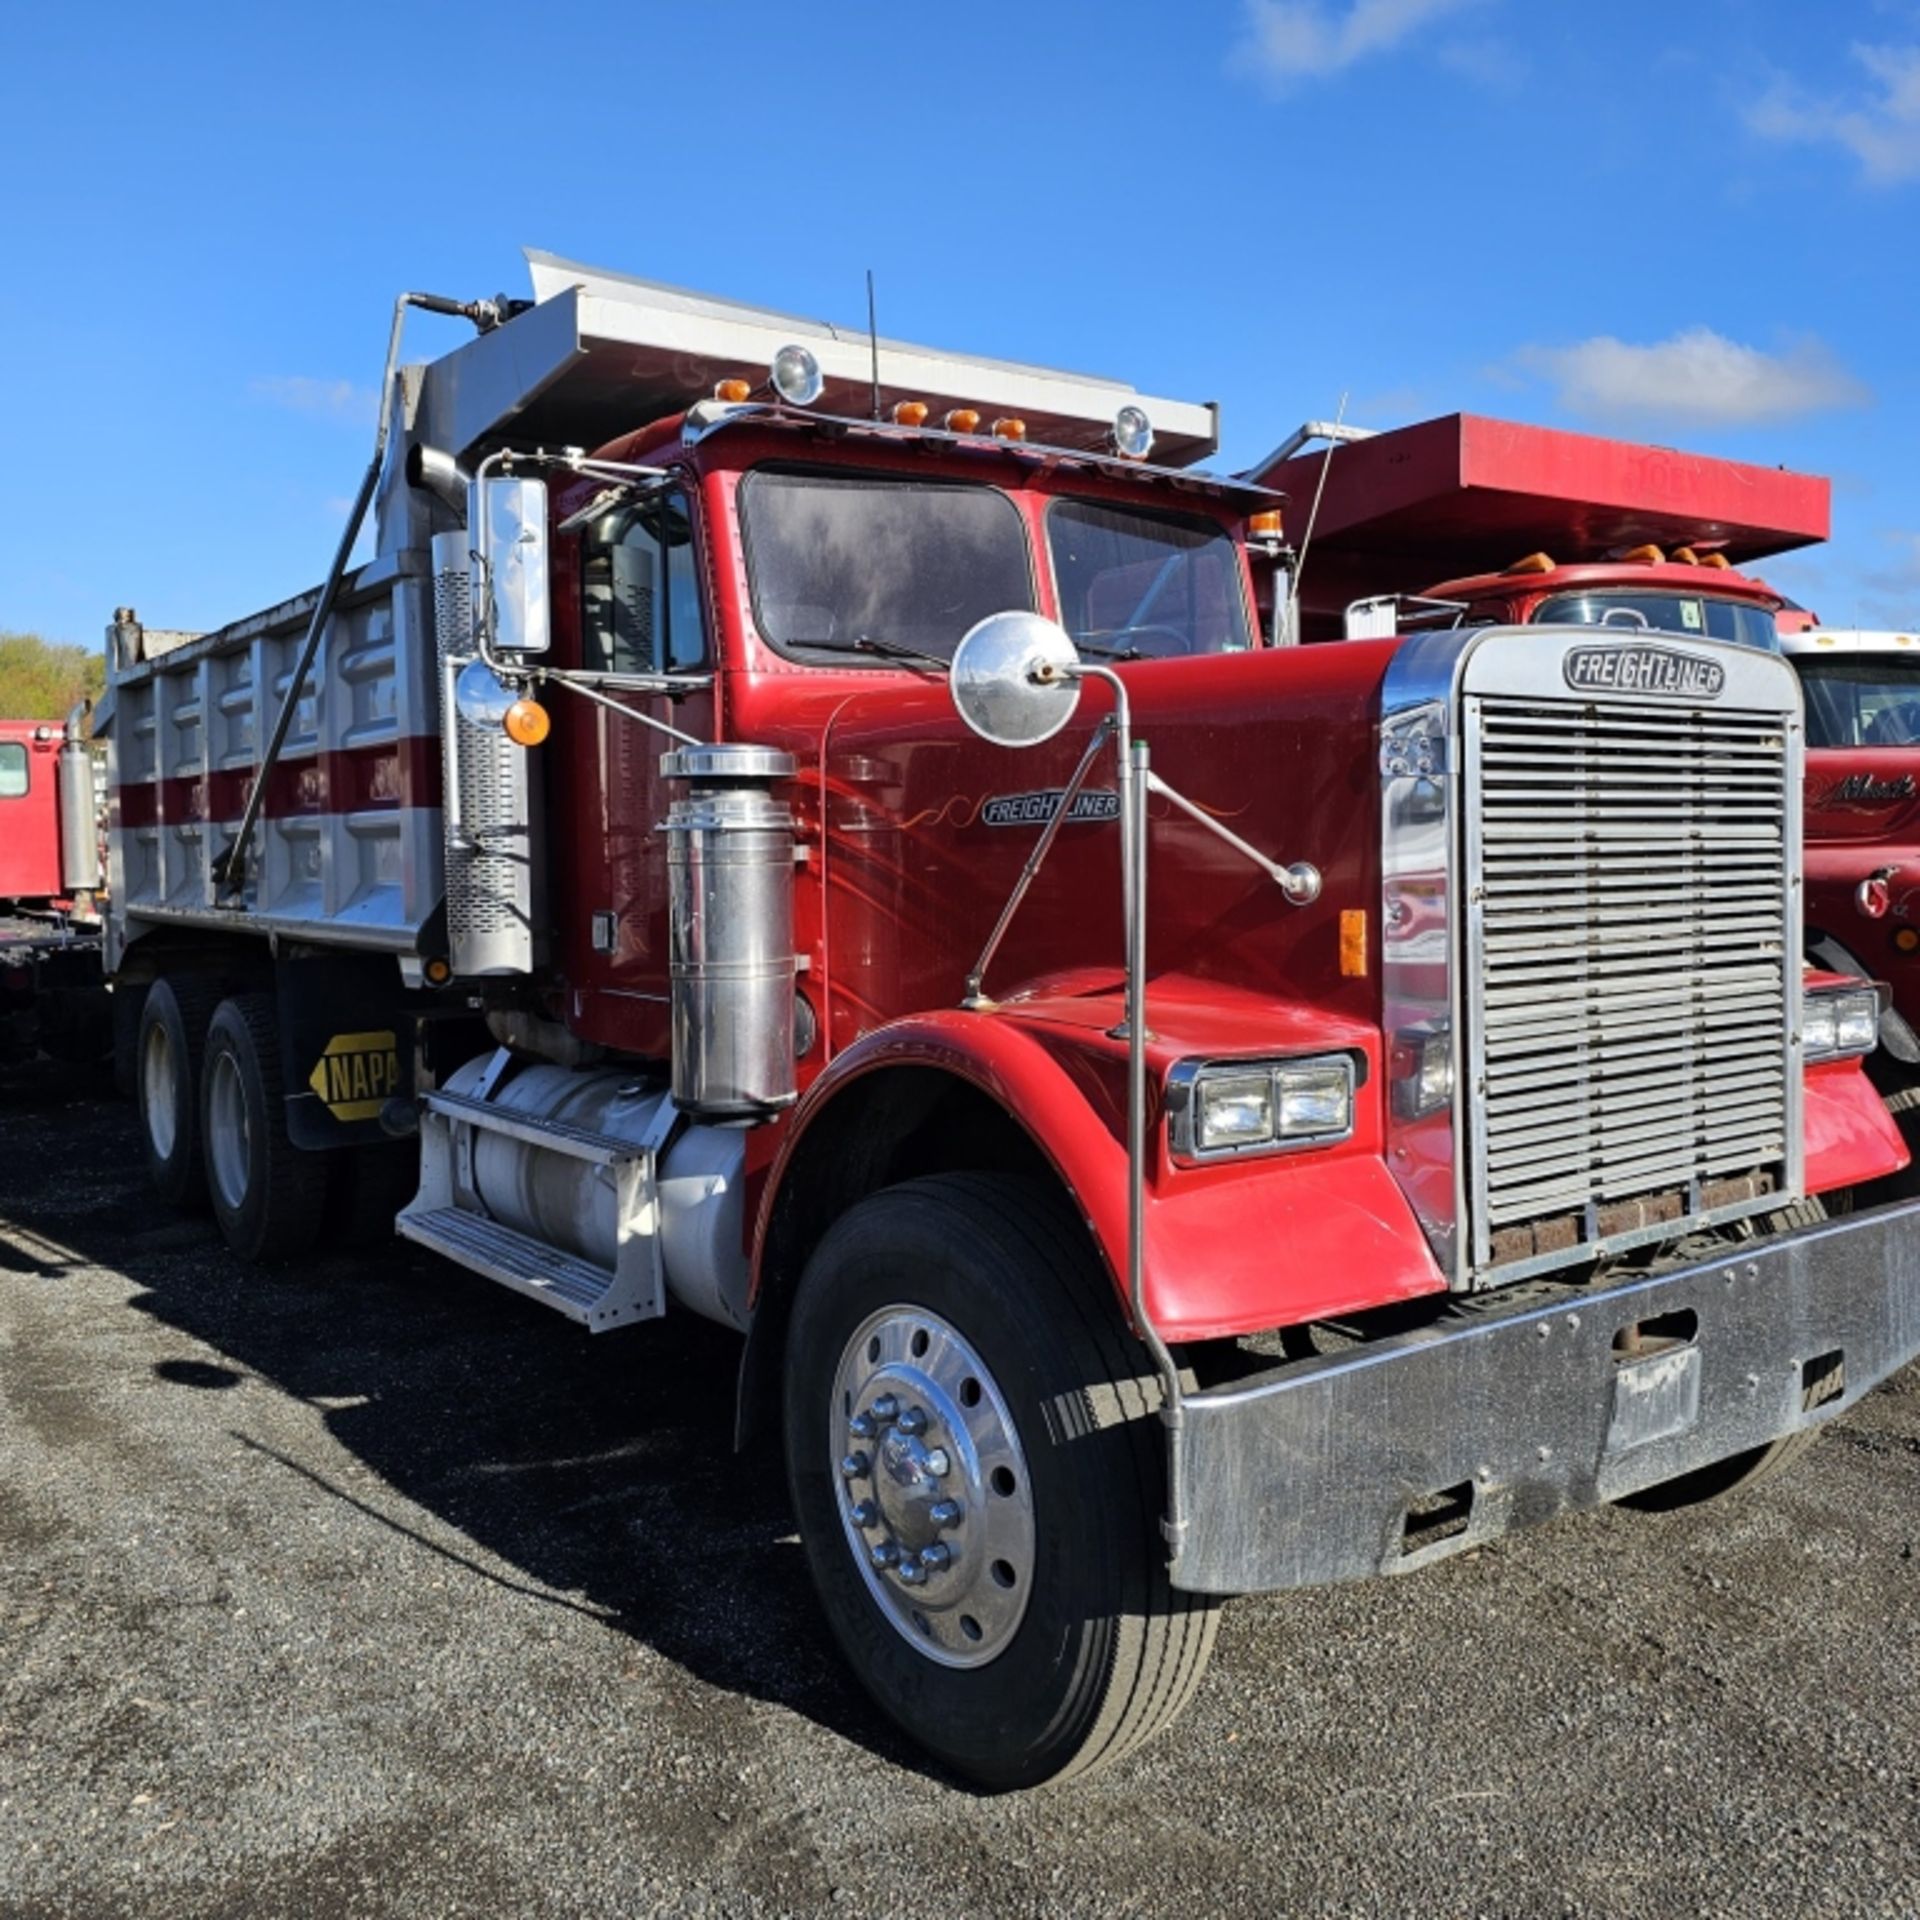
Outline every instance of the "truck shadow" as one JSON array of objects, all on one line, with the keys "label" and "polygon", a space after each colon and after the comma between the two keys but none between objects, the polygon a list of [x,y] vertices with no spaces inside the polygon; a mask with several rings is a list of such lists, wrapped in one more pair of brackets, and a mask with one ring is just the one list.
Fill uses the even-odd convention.
[{"label": "truck shadow", "polygon": [[[209,1219],[162,1210],[141,1185],[135,1123],[125,1106],[15,1086],[0,1103],[0,1272],[51,1280],[81,1265],[109,1268],[139,1288],[129,1304],[219,1357],[159,1362],[154,1375],[183,1391],[207,1394],[252,1463],[323,1493],[413,1542],[438,1577],[451,1565],[540,1603],[586,1615],[654,1650],[709,1685],[786,1707],[896,1763],[934,1774],[851,1682],[817,1608],[788,1509],[779,1447],[766,1439],[742,1456],[731,1445],[738,1339],[687,1314],[597,1337],[398,1240],[264,1274],[229,1256]],[[227,1394],[251,1375],[308,1404],[371,1478],[341,1473],[338,1459],[304,1460],[248,1429],[242,1397]]]}]

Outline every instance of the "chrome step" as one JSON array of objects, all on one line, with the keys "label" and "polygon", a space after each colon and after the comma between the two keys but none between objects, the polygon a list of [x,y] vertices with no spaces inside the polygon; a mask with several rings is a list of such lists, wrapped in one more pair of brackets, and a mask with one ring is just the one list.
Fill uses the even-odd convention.
[{"label": "chrome step", "polygon": [[636,1288],[612,1273],[479,1214],[452,1206],[402,1214],[396,1224],[401,1235],[497,1282],[553,1308],[594,1332],[647,1318],[646,1301],[634,1297]]}]

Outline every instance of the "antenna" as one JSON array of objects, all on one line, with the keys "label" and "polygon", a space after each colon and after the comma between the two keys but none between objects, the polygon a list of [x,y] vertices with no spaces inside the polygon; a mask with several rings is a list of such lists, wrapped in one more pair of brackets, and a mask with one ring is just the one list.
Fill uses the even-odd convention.
[{"label": "antenna", "polygon": [[1297,561],[1294,568],[1292,587],[1293,606],[1290,632],[1297,641],[1299,633],[1301,583],[1332,457],[1341,440],[1340,432],[1349,395],[1343,391],[1328,443]]},{"label": "antenna", "polygon": [[874,280],[873,270],[868,268],[866,274],[871,360],[871,417],[876,423],[881,420],[880,378]]}]

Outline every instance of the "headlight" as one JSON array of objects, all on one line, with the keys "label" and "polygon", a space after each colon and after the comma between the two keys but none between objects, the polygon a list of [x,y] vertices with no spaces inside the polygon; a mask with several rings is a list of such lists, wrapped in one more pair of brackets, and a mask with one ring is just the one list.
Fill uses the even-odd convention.
[{"label": "headlight", "polygon": [[1872,1052],[1877,1044],[1881,994],[1874,986],[1809,992],[1804,1001],[1802,1029],[1804,1057],[1810,1060],[1861,1055]]},{"label": "headlight", "polygon": [[1343,1054],[1271,1061],[1179,1062],[1168,1077],[1169,1140],[1174,1157],[1184,1163],[1333,1142],[1351,1134],[1356,1080],[1354,1056]]},{"label": "headlight", "polygon": [[1129,459],[1144,460],[1151,451],[1154,443],[1154,432],[1151,421],[1145,410],[1136,405],[1129,404],[1121,407],[1116,413],[1112,429],[1113,446],[1118,453]]}]

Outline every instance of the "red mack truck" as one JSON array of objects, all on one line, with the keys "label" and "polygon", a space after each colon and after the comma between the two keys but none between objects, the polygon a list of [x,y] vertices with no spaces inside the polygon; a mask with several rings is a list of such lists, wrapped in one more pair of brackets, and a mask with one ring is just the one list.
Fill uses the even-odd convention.
[{"label": "red mack truck", "polygon": [[30,1058],[39,1049],[70,1062],[101,1058],[108,1040],[109,1003],[103,990],[97,893],[101,875],[101,810],[93,755],[87,744],[87,707],[81,702],[65,723],[0,719],[0,1062]]},{"label": "red mack truck", "polygon": [[1783,651],[1803,678],[1806,710],[1805,931],[1807,957],[1827,973],[1888,984],[1869,1072],[1900,1114],[1920,1107],[1920,890],[1899,876],[1915,860],[1916,774],[1920,774],[1920,645],[1912,635],[1835,633],[1745,569],[1754,561],[1828,538],[1831,488],[1821,477],[1465,414],[1382,432],[1312,422],[1255,469],[1256,478],[1315,506],[1307,565],[1275,569],[1292,636],[1305,640],[1378,635],[1421,624],[1591,624],[1715,638]]},{"label": "red mack truck", "polygon": [[[1249,549],[1275,543],[1272,492],[1206,472],[1216,413],[1109,382],[872,339],[533,255],[535,301],[400,300],[472,322],[477,336],[423,367],[388,363],[381,437],[325,584],[217,632],[156,642],[128,610],[111,627],[113,978],[143,998],[137,1073],[149,1171],[168,1198],[204,1193],[238,1254],[275,1261],[308,1246],[331,1196],[407,1185],[399,1232],[597,1332],[689,1310],[741,1332],[740,1429],[778,1424],[797,1523],[821,1603],[852,1670],[893,1718],[951,1770],[999,1789],[1110,1763],[1172,1719],[1200,1682],[1224,1596],[1410,1570],[1578,1506],[1706,1495],[1767,1470],[1920,1349],[1920,1249],[1909,1204],[1829,1217],[1820,1196],[1899,1168],[1905,1149],[1859,1063],[1875,1037],[1800,970],[1800,694],[1780,656],[1703,634],[1649,656],[1644,632],[1486,625],[1320,649],[1271,646],[1256,619]],[[377,506],[377,557],[346,565],[367,507]]]}]

